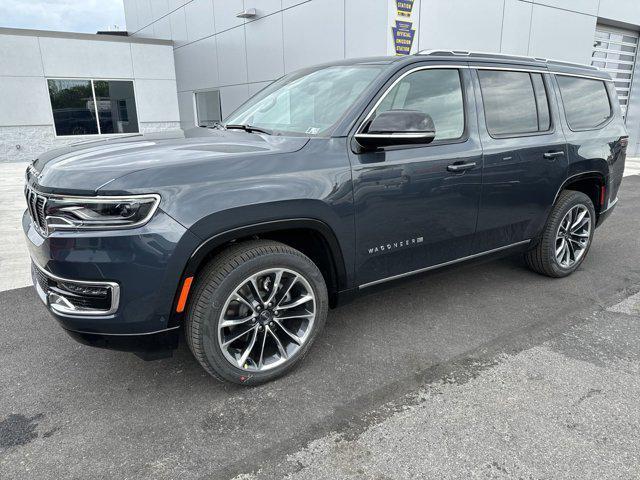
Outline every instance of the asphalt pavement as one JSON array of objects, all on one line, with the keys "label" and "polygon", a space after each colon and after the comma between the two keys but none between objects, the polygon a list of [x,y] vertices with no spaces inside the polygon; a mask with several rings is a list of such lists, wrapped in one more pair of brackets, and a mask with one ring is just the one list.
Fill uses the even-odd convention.
[{"label": "asphalt pavement", "polygon": [[0,478],[239,479],[268,478],[333,479],[478,478],[619,479],[640,478],[640,295],[640,175],[625,178],[616,211],[598,231],[588,258],[575,275],[557,281],[529,272],[519,256],[468,264],[414,278],[330,312],[326,328],[299,369],[281,380],[251,389],[220,384],[203,372],[183,343],[173,358],[147,363],[129,354],[94,349],[74,343],[54,322],[29,287],[0,292]]}]

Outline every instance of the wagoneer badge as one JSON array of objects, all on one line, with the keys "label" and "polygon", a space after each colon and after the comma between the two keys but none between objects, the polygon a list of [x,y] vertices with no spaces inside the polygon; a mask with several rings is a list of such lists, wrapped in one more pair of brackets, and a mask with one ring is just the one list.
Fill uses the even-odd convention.
[{"label": "wagoneer badge", "polygon": [[404,248],[411,247],[423,243],[423,237],[417,237],[391,242],[386,244],[378,245],[368,248],[368,254],[372,255],[379,253],[384,253]]}]

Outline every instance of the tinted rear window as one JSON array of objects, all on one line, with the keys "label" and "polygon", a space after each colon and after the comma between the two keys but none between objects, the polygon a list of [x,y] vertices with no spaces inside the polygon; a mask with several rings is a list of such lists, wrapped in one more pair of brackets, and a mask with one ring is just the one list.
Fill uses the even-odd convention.
[{"label": "tinted rear window", "polygon": [[541,74],[523,72],[480,70],[478,72],[481,88],[487,128],[490,134],[494,136],[499,136],[525,134],[548,131],[550,127],[550,117],[546,91]]},{"label": "tinted rear window", "polygon": [[557,75],[557,79],[568,124],[571,129],[576,130],[591,129],[596,128],[602,125],[612,116],[612,112],[606,87],[604,82],[599,80]]}]

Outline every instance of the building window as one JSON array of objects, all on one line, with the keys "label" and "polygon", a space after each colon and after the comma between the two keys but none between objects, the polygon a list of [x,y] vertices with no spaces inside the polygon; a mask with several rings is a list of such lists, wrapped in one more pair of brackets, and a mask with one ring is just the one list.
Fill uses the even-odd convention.
[{"label": "building window", "polygon": [[197,125],[201,127],[213,126],[213,125],[222,120],[220,94],[219,90],[195,92],[195,98],[197,121]]},{"label": "building window", "polygon": [[591,64],[600,68],[610,74],[614,81],[622,114],[626,117],[633,77],[633,73],[638,50],[639,36],[637,32],[601,25],[597,25],[596,30]]},{"label": "building window", "polygon": [[524,72],[479,70],[478,75],[480,82],[487,129],[492,136],[509,136],[542,132],[550,130],[550,121],[549,106],[545,87],[541,74]]},{"label": "building window", "polygon": [[133,85],[133,81],[54,79],[49,79],[48,84],[56,134],[61,136],[111,134],[138,133],[139,130]]}]

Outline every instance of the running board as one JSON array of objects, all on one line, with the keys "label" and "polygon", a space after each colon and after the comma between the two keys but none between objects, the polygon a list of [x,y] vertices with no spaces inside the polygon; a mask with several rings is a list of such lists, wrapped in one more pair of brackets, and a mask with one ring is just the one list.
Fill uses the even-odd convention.
[{"label": "running board", "polygon": [[476,258],[505,250],[530,243],[531,239],[526,240],[489,250],[439,264],[408,272],[377,280],[360,285],[358,288],[361,289],[413,275],[433,270],[455,264]]}]

